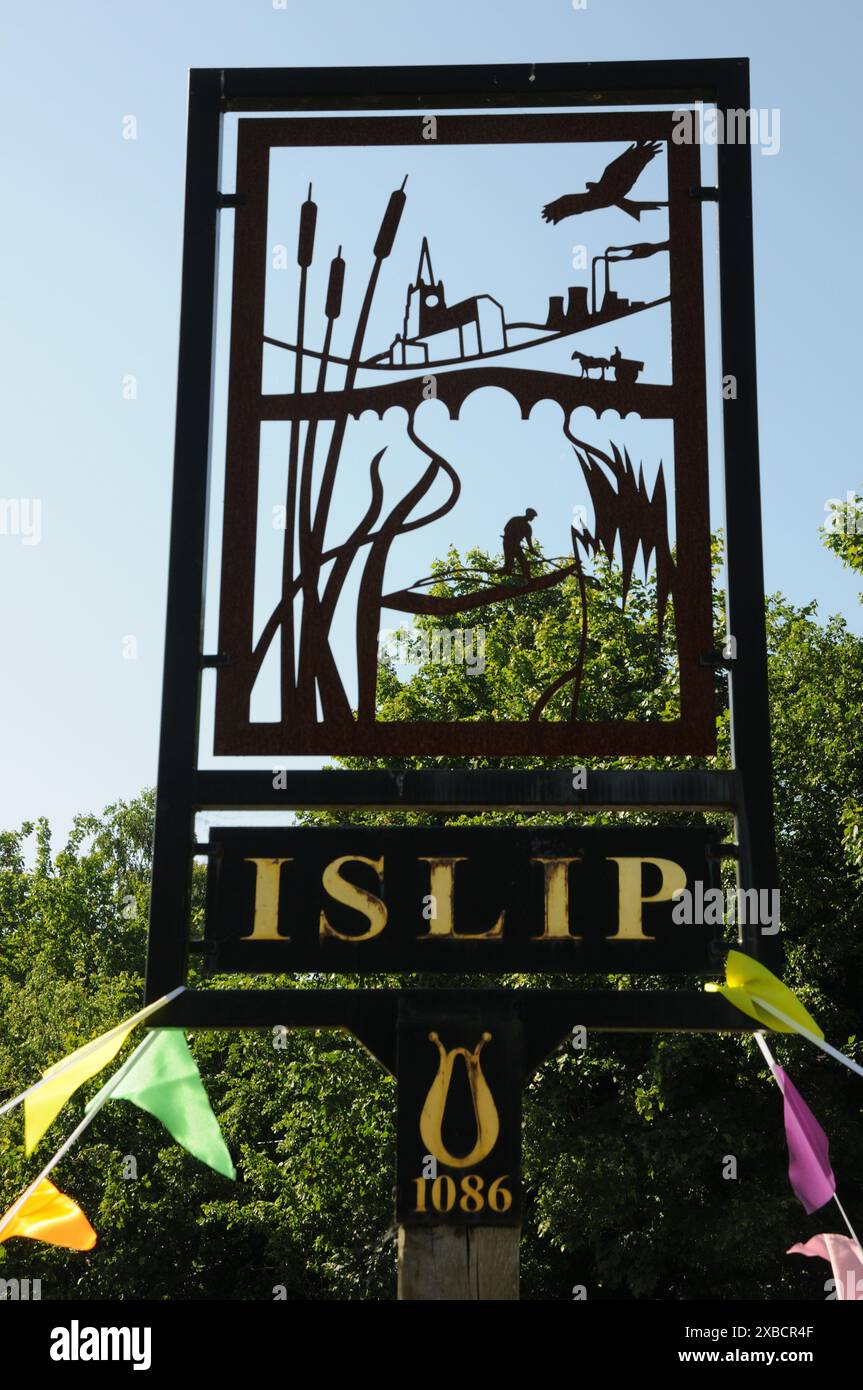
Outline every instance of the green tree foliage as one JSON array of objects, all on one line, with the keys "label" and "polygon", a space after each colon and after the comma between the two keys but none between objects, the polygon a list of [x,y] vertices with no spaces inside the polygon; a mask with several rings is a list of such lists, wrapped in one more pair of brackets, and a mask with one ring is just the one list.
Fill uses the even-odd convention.
[{"label": "green tree foliage", "polygon": [[863,574],[863,496],[853,493],[846,502],[833,511],[822,531],[827,546],[841,559],[844,564],[859,574]]},{"label": "green tree foliage", "polygon": [[[848,501],[834,512],[823,530],[826,545],[842,560],[843,564],[856,573],[863,575],[863,497],[855,493],[849,497]],[[863,804],[859,796],[848,797],[842,807],[841,813],[846,849],[863,878]]]},{"label": "green tree foliage", "polygon": [[[352,1038],[338,1033],[195,1033],[191,1044],[239,1172],[234,1185],[182,1152],[151,1117],[124,1103],[108,1104],[55,1175],[59,1185],[81,1202],[101,1236],[93,1253],[74,1254],[18,1239],[0,1247],[0,1277],[41,1277],[44,1298],[265,1298],[393,1298],[394,1082]],[[569,1299],[574,1285],[585,1285],[589,1298],[823,1298],[827,1268],[784,1256],[790,1243],[841,1226],[828,1209],[807,1218],[788,1186],[780,1097],[753,1042],[738,1036],[590,1036],[583,1052],[565,1046],[539,1069],[525,1095],[526,1224],[523,1245],[523,1297]],[[797,609],[777,595],[767,604],[786,977],[838,1046],[861,1059],[861,862],[847,833],[847,819],[863,784],[863,643],[839,618],[821,622],[814,605]],[[12,1096],[45,1067],[140,1006],[153,802],[149,794],[77,822],[63,851],[54,854],[45,822],[0,835],[0,1095]],[[622,611],[619,573],[608,565],[600,587],[590,586],[586,638],[576,578],[530,597],[530,622],[511,604],[470,615],[486,632],[485,671],[470,675],[464,665],[429,663],[406,679],[388,662],[382,672],[381,717],[523,717],[585,637],[588,651],[579,709],[584,716],[670,717],[677,705],[670,612],[660,634],[650,586],[634,583]],[[845,1209],[863,1225],[863,1188],[857,1161],[863,1139],[860,1080],[800,1040],[773,1035],[773,1047],[829,1133]],[[0,1120],[0,1201],[6,1208],[77,1121],[99,1077],[63,1110],[34,1156],[24,1159],[21,1110]],[[462,561],[452,553],[440,567],[435,593],[460,591]],[[717,677],[721,765],[728,761],[724,677]],[[658,981],[593,980],[596,986],[656,987]],[[312,976],[295,984],[312,989],[325,982]],[[476,552],[464,565],[495,563]]]},{"label": "green tree foliage", "polygon": [[[392,1282],[391,1220],[394,1083],[354,1041],[342,1033],[197,1033],[191,1042],[214,1108],[240,1172],[236,1185],[205,1167],[178,1148],[154,1119],[124,1102],[108,1103],[52,1178],[81,1204],[101,1237],[94,1252],[79,1255],[21,1239],[0,1246],[0,1278],[42,1278],[42,1298],[250,1298],[309,1298],[387,1296]],[[63,851],[52,857],[47,825],[25,826],[0,838],[0,1095],[12,1097],[51,1063],[140,1008],[154,796],[149,792],[131,803],[111,806],[100,819],[80,817]],[[0,1205],[4,1211],[81,1118],[84,1103],[109,1072],[104,1073],[69,1102],[30,1159],[24,1159],[22,1110],[0,1119]],[[28,865],[24,848],[35,839],[35,859]]]}]

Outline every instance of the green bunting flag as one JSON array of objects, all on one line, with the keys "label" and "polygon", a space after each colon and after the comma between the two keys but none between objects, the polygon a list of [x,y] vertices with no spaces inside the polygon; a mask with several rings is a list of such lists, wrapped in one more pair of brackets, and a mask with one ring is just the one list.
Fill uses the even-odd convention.
[{"label": "green bunting flag", "polygon": [[109,1100],[126,1099],[151,1114],[163,1124],[175,1140],[201,1161],[227,1177],[234,1179],[236,1172],[202,1082],[199,1071],[182,1031],[174,1029],[157,1029],[147,1037],[128,1061],[123,1076],[114,1086],[114,1077],[85,1107],[88,1112],[99,1104],[104,1091],[110,1089]]}]

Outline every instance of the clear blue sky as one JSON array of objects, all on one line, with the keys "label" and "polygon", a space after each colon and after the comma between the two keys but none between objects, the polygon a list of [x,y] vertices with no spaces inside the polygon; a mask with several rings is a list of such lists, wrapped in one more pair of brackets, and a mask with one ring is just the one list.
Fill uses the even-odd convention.
[{"label": "clear blue sky", "polygon": [[[860,212],[858,105],[861,10],[849,0],[723,0],[588,0],[586,10],[573,10],[570,0],[463,0],[289,1],[283,10],[268,0],[154,0],[135,6],[88,0],[76,6],[49,1],[6,8],[2,66],[5,208],[2,229],[2,497],[40,499],[41,543],[0,534],[5,671],[1,706],[0,828],[46,813],[63,833],[74,814],[135,793],[155,779],[168,540],[182,210],[186,72],[190,66],[326,65],[675,58],[748,55],[752,62],[753,103],[781,111],[781,150],[773,158],[754,153],[760,407],[767,583],[801,604],[817,598],[822,612],[841,611],[860,630],[859,582],[822,549],[818,536],[826,499],[861,485],[858,441],[860,278],[852,229]],[[123,118],[137,118],[138,139],[122,139]],[[123,377],[137,378],[137,400],[123,399]],[[124,637],[137,639],[137,659],[124,660]]]}]

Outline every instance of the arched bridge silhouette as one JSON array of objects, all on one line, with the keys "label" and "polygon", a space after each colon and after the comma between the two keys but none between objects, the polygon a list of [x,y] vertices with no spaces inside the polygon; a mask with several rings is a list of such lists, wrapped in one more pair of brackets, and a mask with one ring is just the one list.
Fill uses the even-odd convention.
[{"label": "arched bridge silhouette", "polygon": [[608,409],[616,412],[622,417],[632,413],[646,419],[672,418],[674,389],[671,385],[628,383],[576,377],[560,373],[500,367],[474,367],[420,375],[401,381],[343,391],[262,395],[262,418],[268,420],[327,420],[347,416],[358,418],[369,410],[381,418],[392,407],[403,407],[411,418],[423,401],[433,399],[442,402],[451,418],[457,418],[468,395],[487,387],[504,390],[518,402],[523,420],[528,418],[534,406],[545,400],[556,401],[566,413],[586,405],[599,416]]}]

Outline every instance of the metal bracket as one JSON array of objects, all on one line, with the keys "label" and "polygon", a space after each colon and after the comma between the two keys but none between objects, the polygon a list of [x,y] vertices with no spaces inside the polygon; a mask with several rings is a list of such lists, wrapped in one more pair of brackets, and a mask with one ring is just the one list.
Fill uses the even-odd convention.
[{"label": "metal bracket", "polygon": [[708,844],[705,849],[705,858],[712,861],[733,860],[739,859],[740,855],[739,845],[729,843],[727,844]]},{"label": "metal bracket", "polygon": [[700,654],[698,665],[719,668],[730,669],[735,663],[736,658],[725,657],[721,651],[712,651]]},{"label": "metal bracket", "polygon": [[229,194],[218,192],[216,196],[216,206],[218,210],[229,209],[234,209],[240,207],[245,206],[247,202],[247,195],[238,193]]},{"label": "metal bracket", "polygon": [[[390,1073],[395,1074],[397,1021],[400,1002],[423,1004],[441,1014],[467,1007],[479,1013],[512,1006],[524,1029],[524,1081],[568,1038],[574,1025],[582,1025],[590,1032],[753,1032],[760,1026],[719,995],[698,990],[579,990],[529,989],[511,991],[487,989],[469,991],[440,989],[410,990],[363,988],[349,990],[255,989],[212,990],[190,987],[151,1016],[150,1027],[267,1029],[279,1025],[289,1028],[347,1028]],[[717,964],[716,975],[724,973]]]},{"label": "metal bracket", "polygon": [[692,186],[689,191],[690,198],[703,202],[719,202],[719,187],[696,186]]},{"label": "metal bracket", "polygon": [[230,656],[226,653],[215,653],[211,654],[200,654],[199,663],[201,668],[218,668],[227,666],[232,663]]}]

